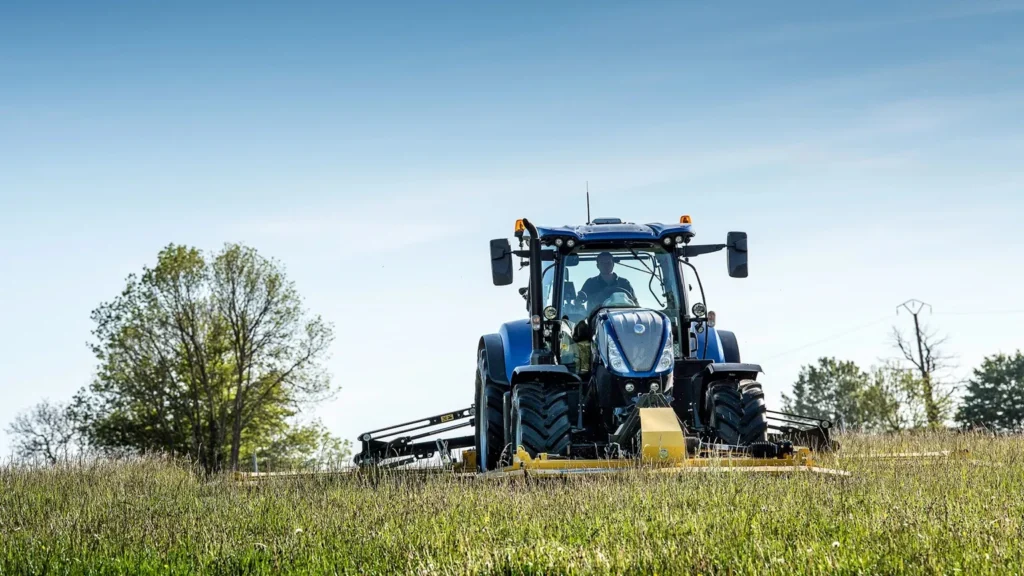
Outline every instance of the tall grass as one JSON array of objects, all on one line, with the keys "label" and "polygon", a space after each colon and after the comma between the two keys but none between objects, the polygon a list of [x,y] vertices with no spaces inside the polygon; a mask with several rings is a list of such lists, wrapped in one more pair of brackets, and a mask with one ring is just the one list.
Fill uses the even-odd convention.
[{"label": "tall grass", "polygon": [[[783,476],[725,473],[663,475],[637,469],[615,477],[520,481],[482,481],[449,475],[322,475],[244,483],[225,477],[205,481],[184,466],[158,460],[40,469],[0,468],[0,574],[45,574],[251,573],[497,573],[914,574],[999,574],[1024,572],[1024,439],[926,434],[894,438],[845,437],[843,452],[822,464],[851,471],[848,477],[801,473]],[[969,449],[968,455],[925,460],[861,458],[869,453]]]}]

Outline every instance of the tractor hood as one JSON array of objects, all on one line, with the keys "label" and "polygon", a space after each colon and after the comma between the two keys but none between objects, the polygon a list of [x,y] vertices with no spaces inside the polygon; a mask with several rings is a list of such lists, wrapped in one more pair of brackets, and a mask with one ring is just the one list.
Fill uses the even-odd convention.
[{"label": "tractor hood", "polygon": [[[663,356],[666,352],[671,359],[672,354],[671,325],[667,316],[660,312],[647,309],[624,309],[599,312],[596,333],[597,346],[607,367],[614,372],[626,376],[652,375],[669,371],[673,368],[673,361],[663,361]],[[616,361],[616,355],[625,361],[624,365]]]}]

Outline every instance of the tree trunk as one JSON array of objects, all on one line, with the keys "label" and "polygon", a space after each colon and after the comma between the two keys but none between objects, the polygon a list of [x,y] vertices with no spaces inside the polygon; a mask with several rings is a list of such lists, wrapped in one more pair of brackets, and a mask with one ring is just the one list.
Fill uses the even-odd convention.
[{"label": "tree trunk", "polygon": [[221,472],[221,455],[218,425],[216,419],[211,419],[209,429],[209,466],[206,472],[213,473]]},{"label": "tree trunk", "polygon": [[[231,436],[230,461],[229,464],[231,470],[237,471],[239,462],[242,425],[242,417],[241,402],[235,402],[235,409],[232,423]],[[241,397],[244,393],[240,387],[237,395]]]},{"label": "tree trunk", "polygon": [[922,390],[927,422],[930,428],[936,428],[940,426],[939,409],[934,397],[934,393],[928,363],[923,352],[922,335],[919,323],[918,317],[915,313],[914,319],[919,355],[919,366],[922,376]]},{"label": "tree trunk", "polygon": [[[246,383],[246,374],[247,368],[245,362],[247,356],[239,352],[237,364],[237,378],[238,378],[234,403],[234,412],[232,421],[230,459],[229,465],[231,470],[237,471],[239,462],[242,426],[242,410],[244,406],[246,393],[248,387]],[[244,347],[244,342],[239,347]]]}]

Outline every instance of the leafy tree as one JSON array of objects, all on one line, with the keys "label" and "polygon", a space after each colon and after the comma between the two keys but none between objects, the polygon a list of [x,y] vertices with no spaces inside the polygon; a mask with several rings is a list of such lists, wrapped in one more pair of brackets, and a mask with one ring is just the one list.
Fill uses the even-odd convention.
[{"label": "leafy tree", "polygon": [[1018,351],[1013,355],[999,354],[985,358],[980,367],[975,368],[956,416],[957,421],[966,426],[983,426],[1000,430],[1020,430],[1024,425],[1024,354]]},{"label": "leafy tree", "polygon": [[277,263],[244,246],[230,244],[208,259],[196,248],[171,245],[160,252],[155,267],[145,268],[140,276],[130,275],[121,296],[96,308],[92,317],[96,324],[93,350],[99,362],[98,375],[88,390],[76,397],[75,408],[81,415],[92,444],[107,451],[158,451],[191,456],[208,472],[237,468],[243,445],[266,443],[287,429],[289,420],[304,406],[329,397],[333,390],[321,364],[332,338],[332,329],[318,317],[307,318],[296,290]]},{"label": "leafy tree", "polygon": [[345,462],[352,454],[351,442],[334,437],[319,421],[304,425],[297,425],[284,428],[265,443],[246,445],[243,450],[243,458],[247,463],[255,455],[261,469],[272,470],[294,469],[315,466],[337,467]]},{"label": "leafy tree", "polygon": [[28,460],[41,459],[50,464],[67,460],[74,451],[80,435],[76,420],[70,412],[67,404],[50,402],[45,400],[25,412],[18,414],[7,428],[7,432],[13,436],[15,453],[17,457]]},{"label": "leafy tree", "polygon": [[860,395],[869,386],[870,376],[851,361],[838,361],[834,358],[819,358],[817,365],[802,366],[797,382],[793,385],[792,396],[782,395],[785,411],[807,416],[826,419],[842,424],[847,427],[860,427],[865,419],[860,404]]},{"label": "leafy tree", "polygon": [[920,427],[926,422],[921,381],[910,372],[893,363],[874,368],[868,373],[850,361],[839,361],[834,358],[820,358],[817,364],[803,367],[790,395],[782,394],[785,411],[812,417],[828,419],[847,428],[865,431],[896,431]]},{"label": "leafy tree", "polygon": [[882,432],[893,432],[924,427],[927,422],[922,381],[911,372],[893,363],[873,368],[870,385],[859,395],[859,404],[863,419],[862,427],[865,431]]}]

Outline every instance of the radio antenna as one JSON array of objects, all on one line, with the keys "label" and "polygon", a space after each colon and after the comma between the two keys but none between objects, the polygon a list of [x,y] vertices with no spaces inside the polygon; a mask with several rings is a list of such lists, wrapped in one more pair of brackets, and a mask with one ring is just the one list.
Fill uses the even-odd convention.
[{"label": "radio antenna", "polygon": [[589,180],[586,183],[586,188],[587,210],[587,225],[591,225],[590,199],[589,192]]}]

